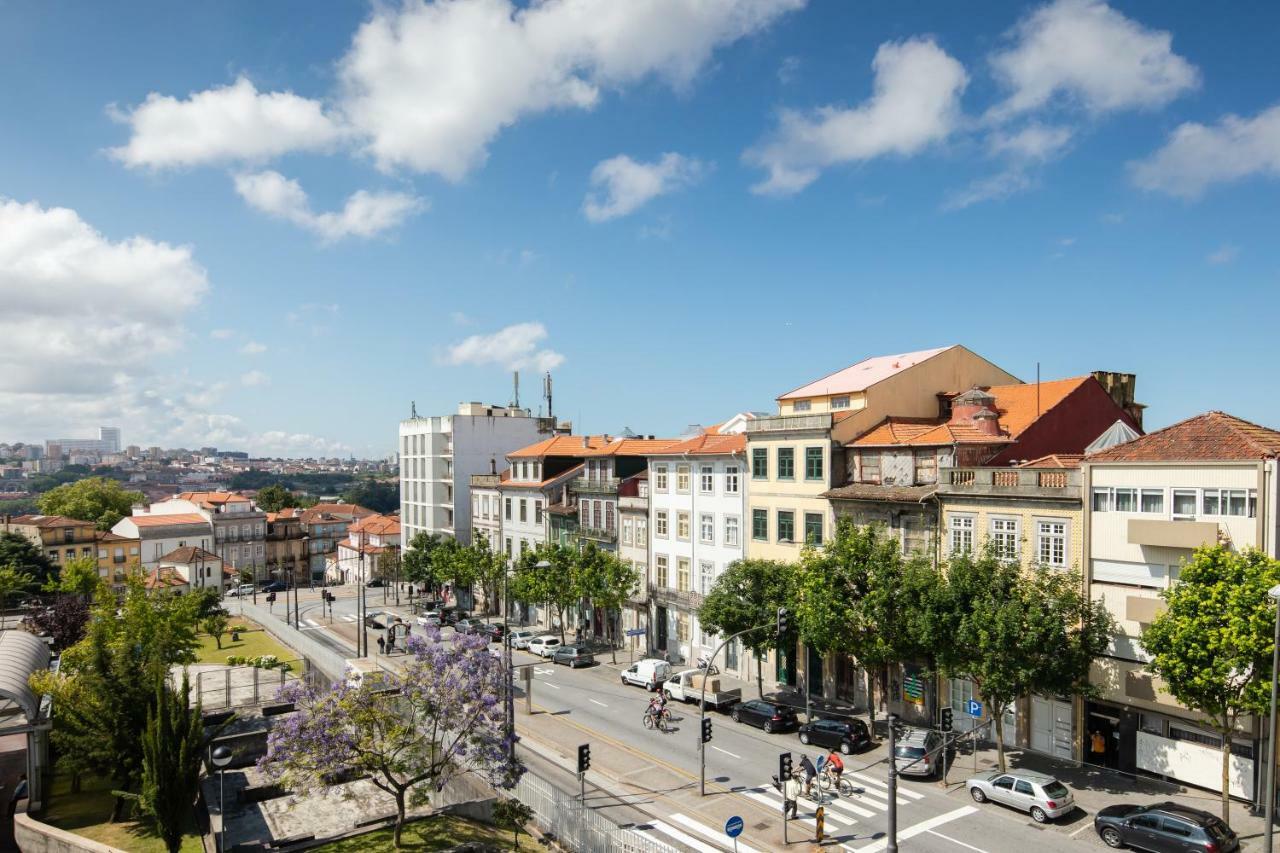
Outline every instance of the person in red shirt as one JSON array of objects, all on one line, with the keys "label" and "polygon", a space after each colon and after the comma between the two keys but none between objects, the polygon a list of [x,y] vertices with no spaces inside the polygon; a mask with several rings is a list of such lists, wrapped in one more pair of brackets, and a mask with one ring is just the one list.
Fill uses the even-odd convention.
[{"label": "person in red shirt", "polygon": [[824,762],[824,770],[832,774],[834,778],[834,788],[838,789],[841,777],[844,770],[844,764],[841,756],[838,751],[832,750]]}]

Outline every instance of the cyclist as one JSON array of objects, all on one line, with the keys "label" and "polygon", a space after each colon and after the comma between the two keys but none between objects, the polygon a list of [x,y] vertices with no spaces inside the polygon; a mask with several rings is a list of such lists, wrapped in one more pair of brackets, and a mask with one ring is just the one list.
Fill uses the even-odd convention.
[{"label": "cyclist", "polygon": [[824,761],[824,765],[825,771],[832,777],[833,783],[833,789],[838,790],[844,768],[843,760],[838,751],[833,749]]},{"label": "cyclist", "polygon": [[802,755],[799,767],[802,779],[805,796],[809,796],[812,784],[817,775],[817,771],[813,763],[807,755]]}]

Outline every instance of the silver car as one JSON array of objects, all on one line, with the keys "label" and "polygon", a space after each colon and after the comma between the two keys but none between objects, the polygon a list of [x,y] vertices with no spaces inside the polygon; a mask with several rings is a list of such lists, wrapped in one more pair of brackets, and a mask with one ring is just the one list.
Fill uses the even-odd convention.
[{"label": "silver car", "polygon": [[897,772],[902,775],[932,777],[941,767],[943,741],[940,734],[933,730],[910,728],[897,740],[895,753]]},{"label": "silver car", "polygon": [[1071,812],[1075,807],[1072,793],[1055,778],[1045,774],[1027,771],[1002,772],[996,770],[980,773],[967,780],[965,784],[975,802],[982,803],[989,800],[1011,806],[1021,811],[1028,812],[1037,823],[1043,823]]}]

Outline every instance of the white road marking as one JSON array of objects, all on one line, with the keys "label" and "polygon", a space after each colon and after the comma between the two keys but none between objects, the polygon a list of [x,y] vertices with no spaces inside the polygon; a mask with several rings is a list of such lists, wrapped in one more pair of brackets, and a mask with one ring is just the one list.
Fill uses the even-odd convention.
[{"label": "white road marking", "polygon": [[534,670],[535,674],[540,674],[545,675],[554,673],[554,668],[542,668],[535,665]]},{"label": "white road marking", "polygon": [[341,616],[343,620],[349,622],[355,622],[357,618],[353,615],[345,614]]},{"label": "white road marking", "polygon": [[741,756],[739,756],[733,753],[713,745],[711,748],[729,756],[736,759],[741,760]]},{"label": "white road marking", "polygon": [[[719,832],[704,825],[682,814],[672,814],[671,819],[723,846],[728,847],[732,842],[723,832]],[[757,851],[739,840],[735,849],[739,853],[759,853]]]},{"label": "white road marking", "polygon": [[700,853],[721,853],[721,849],[712,847],[685,833],[660,821],[654,820],[649,822],[650,826]]},{"label": "white road marking", "polygon": [[[899,841],[927,832],[945,824],[976,812],[977,808],[970,806],[965,806],[920,822],[904,829],[899,830],[897,836]],[[887,837],[859,848],[845,847],[855,853],[879,853],[884,850],[887,845]]]},{"label": "white road marking", "polygon": [[594,699],[590,699],[591,702],[600,706],[603,707],[607,708],[609,706],[608,705],[604,703]]},{"label": "white road marking", "polygon": [[[771,788],[765,788],[762,793],[750,789],[746,789],[740,792],[769,806],[774,810],[780,810],[783,801],[781,795]],[[798,804],[796,821],[816,827],[816,816],[815,807],[810,800],[801,799]],[[829,810],[825,814],[825,822],[839,827],[845,824],[852,824],[857,823],[856,819],[842,815],[832,815]]]},{"label": "white road marking", "polygon": [[1069,837],[1073,837],[1092,826],[1091,822],[1086,821],[1078,828],[1069,834]]},{"label": "white road marking", "polygon": [[307,618],[303,621],[310,627],[322,627],[319,623],[312,619]]},{"label": "white road marking", "polygon": [[[887,784],[870,776],[854,771],[846,771],[845,775],[850,776],[876,788],[883,789],[884,793],[878,795],[883,797],[887,800]],[[898,804],[905,804],[902,797],[907,797],[916,800],[920,800],[925,799],[923,795],[898,785]]]},{"label": "white road marking", "polygon": [[[874,817],[877,813],[853,804],[848,797],[833,797],[827,801],[827,805],[840,811],[848,811],[853,813],[862,817]],[[881,807],[887,809],[887,803]]]},{"label": "white road marking", "polygon": [[930,829],[929,833],[960,846],[979,853],[987,853],[987,852],[974,846]]},{"label": "white road marking", "polygon": [[560,687],[553,683],[542,681],[537,682],[539,685],[549,687],[555,689],[560,689]]}]

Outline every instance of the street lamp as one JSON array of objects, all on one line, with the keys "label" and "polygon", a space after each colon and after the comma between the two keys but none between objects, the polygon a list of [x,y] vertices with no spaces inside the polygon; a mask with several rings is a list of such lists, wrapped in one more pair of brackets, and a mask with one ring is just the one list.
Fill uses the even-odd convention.
[{"label": "street lamp", "polygon": [[1268,597],[1277,603],[1271,681],[1270,710],[1270,721],[1267,742],[1265,802],[1265,824],[1264,850],[1268,853],[1273,853],[1273,825],[1276,794],[1275,793],[1275,740],[1277,728],[1277,668],[1280,664],[1280,583],[1268,590]]},{"label": "street lamp", "polygon": [[225,769],[232,760],[232,752],[227,746],[218,746],[211,752],[211,762],[219,771],[219,811],[220,827],[218,848],[220,853],[225,850],[225,842],[226,826],[224,802],[224,785]]}]

